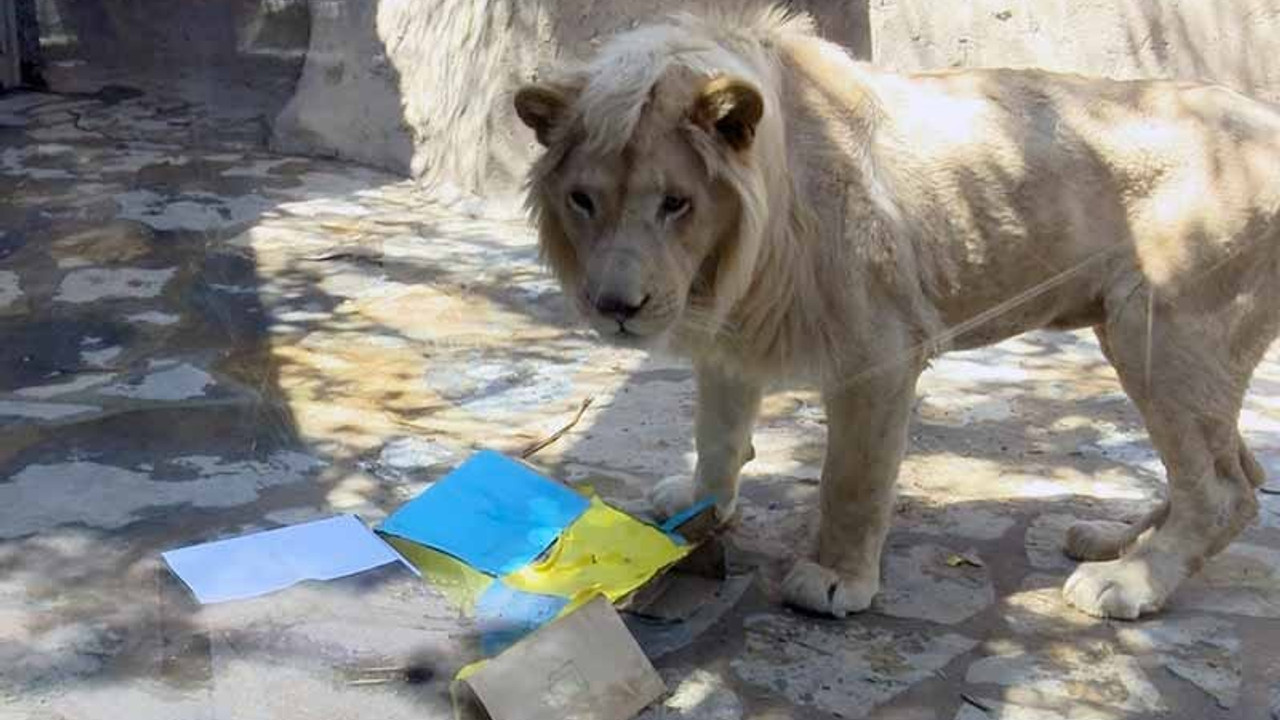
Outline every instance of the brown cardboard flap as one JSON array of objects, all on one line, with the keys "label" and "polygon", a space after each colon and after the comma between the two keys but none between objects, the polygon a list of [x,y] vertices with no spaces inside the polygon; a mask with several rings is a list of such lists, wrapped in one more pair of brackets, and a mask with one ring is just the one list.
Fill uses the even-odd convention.
[{"label": "brown cardboard flap", "polygon": [[455,682],[454,697],[458,717],[466,720],[488,718],[492,720],[628,720],[666,692],[665,685],[607,598],[598,596],[576,611],[544,626],[488,662],[466,678]]}]

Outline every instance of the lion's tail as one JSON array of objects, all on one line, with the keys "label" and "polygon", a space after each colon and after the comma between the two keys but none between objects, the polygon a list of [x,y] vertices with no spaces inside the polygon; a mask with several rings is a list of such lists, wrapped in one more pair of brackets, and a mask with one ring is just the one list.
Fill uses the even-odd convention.
[{"label": "lion's tail", "polygon": [[1091,562],[1115,560],[1127,551],[1150,528],[1163,522],[1170,508],[1169,502],[1165,500],[1140,520],[1131,524],[1108,521],[1085,521],[1077,522],[1068,529],[1063,549],[1068,556],[1078,561]]}]

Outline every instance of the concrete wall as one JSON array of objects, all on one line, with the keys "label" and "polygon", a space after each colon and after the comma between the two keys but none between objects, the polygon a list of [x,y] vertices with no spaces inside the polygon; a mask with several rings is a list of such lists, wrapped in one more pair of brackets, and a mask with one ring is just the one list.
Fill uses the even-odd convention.
[{"label": "concrete wall", "polygon": [[20,62],[16,5],[14,0],[0,0],[0,90],[16,86],[20,79]]},{"label": "concrete wall", "polygon": [[42,63],[27,74],[27,83],[65,93],[93,93],[109,88],[126,87],[217,108],[220,122],[234,116],[240,126],[234,130],[224,127],[211,135],[212,117],[190,126],[186,141],[198,144],[234,135],[255,145],[265,145],[269,128],[295,90],[309,42],[310,23],[308,0],[19,0],[18,8],[31,7]]},{"label": "concrete wall", "polygon": [[[606,34],[662,12],[710,0],[311,0],[311,44],[297,92],[275,124],[275,146],[286,151],[338,156],[411,174],[448,193],[476,192],[502,199],[512,197],[535,146],[511,111],[508,92],[543,62],[589,52]],[[1168,76],[1219,81],[1263,97],[1280,99],[1280,0],[807,0],[793,3],[814,13],[824,34],[850,47],[857,55],[900,70],[991,65],[1037,66],[1117,77]]]},{"label": "concrete wall", "polygon": [[[337,156],[420,177],[443,193],[483,192],[493,196],[511,196],[535,150],[532,137],[519,123],[510,107],[509,92],[543,64],[563,56],[581,56],[611,32],[634,25],[638,20],[697,4],[673,0],[311,0],[311,44],[296,94],[275,123],[274,142],[280,151]],[[795,3],[815,10],[827,32],[865,56],[871,47],[864,13],[844,4],[811,0]]]},{"label": "concrete wall", "polygon": [[875,62],[899,70],[987,66],[1033,66],[1120,78],[1165,77],[1219,82],[1266,99],[1280,102],[1280,0],[872,0],[869,10]]},{"label": "concrete wall", "polygon": [[71,57],[91,62],[132,65],[144,69],[153,66],[193,69],[238,62],[248,55],[301,56],[307,49],[309,28],[307,0],[37,0],[42,42],[54,57]]}]

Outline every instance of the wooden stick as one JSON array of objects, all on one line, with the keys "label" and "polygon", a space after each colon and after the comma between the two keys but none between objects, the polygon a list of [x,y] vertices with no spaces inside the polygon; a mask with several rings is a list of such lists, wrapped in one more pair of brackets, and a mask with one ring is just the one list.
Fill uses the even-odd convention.
[{"label": "wooden stick", "polygon": [[564,426],[550,435],[526,447],[520,454],[521,459],[526,459],[554,443],[570,431],[581,419],[594,400],[593,396],[589,396],[583,400],[574,417]]}]

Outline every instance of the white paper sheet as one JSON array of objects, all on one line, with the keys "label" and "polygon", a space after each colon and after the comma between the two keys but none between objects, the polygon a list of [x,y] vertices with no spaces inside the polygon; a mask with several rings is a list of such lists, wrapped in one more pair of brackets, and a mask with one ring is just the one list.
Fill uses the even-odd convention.
[{"label": "white paper sheet", "polygon": [[199,602],[206,604],[255,597],[285,588],[305,580],[329,580],[354,574],[393,562],[404,562],[399,554],[364,525],[356,516],[348,514],[233,538],[163,552],[162,556],[173,571],[192,591]]}]

